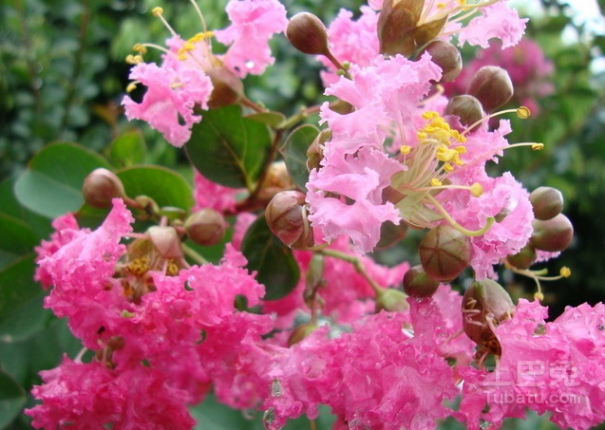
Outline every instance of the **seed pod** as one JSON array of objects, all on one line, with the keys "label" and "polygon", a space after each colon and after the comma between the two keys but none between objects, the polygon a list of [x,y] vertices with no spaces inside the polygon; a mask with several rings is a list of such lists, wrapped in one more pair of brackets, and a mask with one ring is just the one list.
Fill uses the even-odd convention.
[{"label": "seed pod", "polygon": [[328,41],[328,36],[327,31],[324,25],[318,17],[308,12],[302,12],[293,16],[289,22],[286,31],[286,35],[291,44],[297,49],[305,54],[316,55],[325,55],[329,54]]},{"label": "seed pod", "polygon": [[558,190],[551,187],[539,187],[530,194],[529,199],[532,205],[535,217],[540,220],[549,220],[560,214],[563,208],[563,194]]},{"label": "seed pod", "polygon": [[471,257],[471,244],[468,237],[454,228],[448,225],[441,225],[430,230],[424,237],[419,245],[419,253],[422,266],[427,275],[434,280],[440,282],[449,282],[456,278],[470,263]]},{"label": "seed pod", "polygon": [[440,82],[449,82],[454,80],[460,73],[462,69],[462,59],[459,50],[451,43],[439,40],[436,40],[428,44],[419,55],[420,56],[427,51],[431,56],[431,61],[438,65],[442,70],[442,77]]},{"label": "seed pod", "polygon": [[286,245],[297,249],[309,247],[313,246],[313,236],[311,227],[305,215],[305,196],[302,192],[296,191],[283,191],[276,194],[269,203],[265,211],[265,215],[268,226],[277,237]]},{"label": "seed pod", "polygon": [[530,241],[531,245],[540,250],[551,252],[557,252],[565,250],[571,243],[573,236],[573,226],[568,218],[563,214],[557,214],[554,218],[547,220],[533,219],[532,224],[534,229]]},{"label": "seed pod", "polygon": [[202,246],[211,246],[220,243],[224,236],[227,226],[228,226],[222,214],[211,208],[204,208],[192,214],[185,222],[185,229],[189,238],[195,243]]},{"label": "seed pod", "polygon": [[482,350],[499,355],[501,354],[501,347],[495,335],[490,327],[490,323],[494,326],[507,319],[511,318],[515,308],[509,295],[504,288],[493,280],[487,279],[486,280],[473,282],[465,292],[462,302],[463,322],[463,328],[468,337],[480,346]]},{"label": "seed pod", "polygon": [[85,202],[89,205],[96,208],[107,208],[112,207],[112,198],[125,198],[126,196],[122,181],[112,172],[103,168],[99,168],[94,170],[85,178],[82,190]]},{"label": "seed pod", "polygon": [[418,265],[411,268],[404,274],[403,281],[403,288],[405,293],[412,297],[420,298],[432,296],[437,290],[440,284],[439,282],[432,279],[428,276],[421,265]]},{"label": "seed pod", "polygon": [[475,74],[470,83],[468,88],[467,93],[475,97],[480,101],[483,108],[486,112],[492,112],[499,107],[503,105],[511,99],[514,91],[513,85],[508,73],[505,69],[495,66],[484,66]]}]

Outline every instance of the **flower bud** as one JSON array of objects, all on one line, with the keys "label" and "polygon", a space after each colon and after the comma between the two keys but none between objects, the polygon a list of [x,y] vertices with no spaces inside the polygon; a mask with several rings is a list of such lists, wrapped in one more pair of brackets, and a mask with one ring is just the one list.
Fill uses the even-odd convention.
[{"label": "flower bud", "polygon": [[501,354],[501,347],[490,326],[496,326],[501,322],[512,317],[515,308],[509,295],[503,287],[493,280],[487,279],[486,280],[473,282],[466,291],[462,300],[463,324],[463,328],[468,337],[488,352],[499,355]]},{"label": "flower bud", "polygon": [[421,265],[418,265],[411,268],[404,274],[403,281],[403,288],[405,293],[412,297],[419,298],[430,297],[436,292],[440,284],[439,282],[432,279],[428,276]]},{"label": "flower bud", "polygon": [[330,140],[332,135],[332,130],[326,129],[320,132],[309,147],[306,153],[307,159],[306,164],[308,172],[309,171],[320,168],[320,164],[323,158],[323,145],[326,141]]},{"label": "flower bud", "polygon": [[302,12],[293,16],[289,22],[286,31],[286,35],[291,44],[297,49],[305,54],[316,55],[325,55],[329,54],[327,30],[321,20],[316,16],[307,12]]},{"label": "flower bud", "polygon": [[424,5],[424,0],[384,0],[378,21],[378,34],[380,45],[380,53],[388,55],[400,54],[408,57],[418,49],[437,37],[447,22],[447,14],[439,19],[417,26],[421,16]]},{"label": "flower bud", "polygon": [[268,226],[277,237],[286,245],[298,249],[302,249],[313,246],[313,235],[311,227],[306,217],[305,200],[305,196],[301,191],[283,191],[275,195],[269,203],[265,211],[265,215]]},{"label": "flower bud", "polygon": [[82,189],[85,202],[89,205],[96,208],[107,208],[112,207],[112,198],[122,198],[126,197],[124,188],[120,179],[112,172],[103,168],[99,168],[94,170],[85,178]]},{"label": "flower bud", "polygon": [[394,245],[401,240],[405,238],[408,230],[408,225],[404,222],[400,222],[400,224],[396,225],[390,221],[385,221],[381,226],[380,235],[380,239],[376,246],[376,249],[385,249],[390,247]]},{"label": "flower bud", "polygon": [[471,244],[469,238],[461,232],[449,225],[441,225],[430,230],[421,241],[419,245],[419,253],[422,266],[427,275],[434,280],[440,282],[449,282],[454,279],[469,265],[471,258]]},{"label": "flower bud", "polygon": [[303,340],[316,330],[318,329],[318,325],[314,322],[310,322],[305,324],[300,325],[293,330],[288,339],[288,346],[291,346]]},{"label": "flower bud", "polygon": [[530,194],[529,199],[533,208],[535,218],[542,220],[549,220],[560,214],[563,208],[563,195],[559,190],[549,187],[539,187]]},{"label": "flower bud", "polygon": [[571,243],[573,236],[573,226],[568,218],[562,214],[558,214],[554,218],[547,220],[533,219],[532,224],[534,229],[530,241],[531,245],[540,250],[551,252],[557,252],[565,250]]},{"label": "flower bud", "polygon": [[529,243],[516,254],[507,256],[506,259],[509,264],[514,267],[518,269],[527,269],[532,266],[535,261],[537,257],[535,250]]},{"label": "flower bud", "polygon": [[270,199],[279,192],[290,189],[295,188],[295,185],[287,169],[286,163],[283,160],[272,162],[269,167],[260,188],[258,198],[264,200],[268,200]]},{"label": "flower bud", "polygon": [[497,66],[484,66],[475,74],[470,83],[468,88],[467,93],[477,98],[480,102],[486,112],[492,112],[499,107],[503,105],[511,99],[514,90],[512,82],[506,70]]},{"label": "flower bud", "polygon": [[147,231],[148,236],[149,234],[150,239],[158,253],[165,259],[181,259],[184,257],[181,245],[181,241],[176,231],[173,227],[165,226],[152,226]]},{"label": "flower bud", "polygon": [[222,214],[211,208],[204,208],[192,214],[185,222],[185,229],[189,238],[195,243],[202,246],[211,246],[220,243],[224,236],[227,226],[228,226]]},{"label": "flower bud", "polygon": [[212,109],[236,104],[240,100],[244,93],[242,81],[232,72],[227,68],[223,66],[209,69],[206,73],[210,78],[213,85],[213,89],[208,102],[208,107]]},{"label": "flower bud", "polygon": [[461,123],[466,126],[469,126],[479,121],[483,118],[483,109],[481,103],[475,97],[468,95],[461,95],[453,97],[449,100],[445,110],[445,115],[455,115],[459,117]]},{"label": "flower bud", "polygon": [[393,288],[389,288],[382,291],[383,292],[376,297],[376,309],[375,307],[376,314],[382,310],[389,312],[403,312],[409,310],[409,304],[407,301],[407,295],[401,291]]},{"label": "flower bud", "polygon": [[440,82],[449,82],[454,80],[460,73],[462,69],[462,59],[459,50],[453,45],[451,43],[439,40],[436,40],[427,45],[419,55],[420,56],[427,51],[432,56],[431,61],[438,65],[442,70],[442,77]]}]

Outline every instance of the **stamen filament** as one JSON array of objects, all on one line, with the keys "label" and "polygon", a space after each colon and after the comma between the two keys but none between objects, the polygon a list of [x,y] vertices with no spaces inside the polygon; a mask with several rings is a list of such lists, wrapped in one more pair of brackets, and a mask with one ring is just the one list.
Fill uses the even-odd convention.
[{"label": "stamen filament", "polygon": [[447,211],[434,197],[427,193],[426,197],[435,207],[448,222],[454,228],[467,236],[471,237],[475,237],[480,236],[486,233],[491,227],[495,221],[495,217],[488,217],[485,226],[478,230],[470,230],[463,227],[455,221]]},{"label": "stamen filament", "polygon": [[204,32],[207,32],[207,26],[202,13],[199,7],[195,1],[196,0],[190,0],[190,1],[195,9],[200,19],[202,26]]},{"label": "stamen filament", "polygon": [[177,34],[175,31],[169,24],[163,16],[163,9],[160,7],[156,7],[152,9],[152,14],[156,17],[160,19],[165,26],[173,36],[176,36]]}]

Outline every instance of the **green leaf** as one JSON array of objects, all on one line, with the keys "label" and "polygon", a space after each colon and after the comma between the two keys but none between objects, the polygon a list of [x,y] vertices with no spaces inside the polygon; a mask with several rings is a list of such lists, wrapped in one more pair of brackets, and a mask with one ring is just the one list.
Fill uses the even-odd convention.
[{"label": "green leaf", "polygon": [[7,373],[0,369],[0,428],[3,428],[12,422],[15,417],[20,413],[22,408],[26,401],[26,397],[25,392],[21,386]]},{"label": "green leaf", "polygon": [[0,268],[22,255],[32,252],[33,248],[39,243],[39,238],[25,222],[0,213],[0,246]]},{"label": "green leaf", "polygon": [[282,113],[278,112],[260,112],[262,113],[257,113],[246,115],[245,118],[251,119],[262,123],[274,128],[279,128],[279,126],[285,122],[286,118]]},{"label": "green leaf", "polygon": [[291,249],[285,245],[272,233],[267,224],[264,216],[260,216],[249,228],[242,243],[242,251],[248,261],[247,269],[257,272],[257,280],[266,287],[265,300],[274,300],[287,296],[296,286],[300,277],[300,270]]},{"label": "green leaf", "polygon": [[267,127],[262,123],[242,116],[241,108],[236,105],[202,112],[203,120],[192,128],[192,137],[185,147],[189,158],[195,167],[210,180],[225,186],[236,188],[244,187],[250,189],[258,178],[271,145],[271,136]]},{"label": "green leaf", "polygon": [[140,195],[144,195],[153,199],[160,207],[165,206],[172,206],[187,210],[193,206],[194,202],[192,189],[184,177],[174,171],[163,167],[155,166],[138,166],[124,169],[117,172],[117,175],[123,183],[127,195],[132,198]]},{"label": "green leaf", "polygon": [[147,150],[144,138],[142,134],[139,130],[132,130],[122,134],[112,142],[109,148],[109,157],[111,161],[116,167],[121,168],[143,163],[145,162]]},{"label": "green leaf", "polygon": [[99,155],[77,144],[61,142],[47,146],[37,153],[31,161],[28,169],[17,180],[15,187],[15,195],[22,205],[36,213],[48,218],[53,218],[68,212],[76,211],[84,202],[81,189],[85,177],[93,170],[100,167],[109,168],[109,164]]},{"label": "green leaf", "polygon": [[309,174],[307,167],[307,150],[319,133],[319,130],[314,126],[310,124],[306,124],[297,128],[290,134],[280,151],[283,155],[289,174],[300,188],[306,191],[306,183],[308,182]]},{"label": "green leaf", "polygon": [[13,342],[27,337],[43,328],[50,315],[49,311],[43,311],[41,299],[46,294],[39,284],[34,281],[35,259],[34,255],[30,254],[14,262],[0,271],[0,340],[7,342]]}]

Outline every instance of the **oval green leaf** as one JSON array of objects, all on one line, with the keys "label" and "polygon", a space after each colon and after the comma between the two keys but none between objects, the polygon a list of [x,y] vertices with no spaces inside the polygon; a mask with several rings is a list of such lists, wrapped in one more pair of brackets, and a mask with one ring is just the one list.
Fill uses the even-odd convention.
[{"label": "oval green leaf", "polygon": [[203,120],[192,128],[192,137],[185,147],[188,157],[196,168],[210,180],[225,186],[236,188],[246,188],[251,189],[254,183],[258,178],[271,145],[271,135],[266,125],[258,121],[243,117],[240,106],[230,106],[202,112]]},{"label": "oval green leaf", "polygon": [[116,167],[121,168],[132,166],[138,164],[142,164],[145,162],[147,150],[144,138],[142,134],[139,130],[132,130],[124,133],[119,136],[110,144],[109,151],[109,157],[111,161]]},{"label": "oval green leaf", "polygon": [[276,300],[286,296],[295,288],[300,278],[300,270],[291,249],[285,245],[272,233],[267,224],[264,216],[260,216],[249,228],[242,243],[242,251],[248,261],[247,269],[257,272],[256,279],[266,287],[265,300]]},{"label": "oval green leaf", "polygon": [[289,136],[280,150],[283,156],[289,173],[293,180],[301,189],[306,191],[306,183],[308,182],[309,174],[306,163],[307,161],[307,150],[319,133],[319,130],[314,126],[310,124],[305,124],[295,129]]},{"label": "oval green leaf", "polygon": [[12,422],[16,416],[20,413],[26,401],[25,391],[23,389],[9,374],[2,370],[0,370],[0,428],[3,428]]},{"label": "oval green leaf", "polygon": [[245,118],[251,119],[265,124],[273,128],[279,128],[286,120],[286,116],[279,112],[260,112],[258,113],[254,113],[246,116]]},{"label": "oval green leaf", "polygon": [[116,173],[123,183],[127,195],[131,198],[141,195],[145,195],[153,199],[160,207],[167,206],[172,206],[186,210],[188,210],[194,205],[193,193],[191,187],[183,176],[172,170],[163,167],[155,166],[137,166],[124,169]]},{"label": "oval green leaf", "polygon": [[109,164],[99,155],[77,144],[61,142],[47,146],[37,153],[31,161],[27,169],[17,180],[15,187],[15,195],[21,204],[32,211],[48,218],[54,218],[68,212],[76,211],[84,202],[81,189],[85,177],[93,170],[100,167],[109,168]]}]

